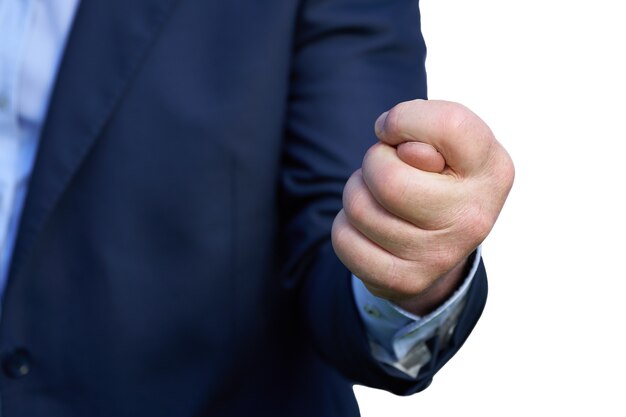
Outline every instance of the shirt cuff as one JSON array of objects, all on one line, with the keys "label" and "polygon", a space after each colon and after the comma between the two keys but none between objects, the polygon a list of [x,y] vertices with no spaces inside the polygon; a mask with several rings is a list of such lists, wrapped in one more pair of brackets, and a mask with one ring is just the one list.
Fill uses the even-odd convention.
[{"label": "shirt cuff", "polygon": [[482,248],[479,246],[474,253],[470,270],[464,281],[454,294],[434,311],[425,316],[418,316],[407,311],[384,299],[374,296],[356,276],[352,275],[352,284],[356,305],[360,316],[365,326],[373,356],[379,361],[398,369],[412,378],[416,378],[420,368],[430,360],[431,353],[425,343],[437,334],[440,339],[440,346],[444,346],[454,330],[458,318],[465,303],[468,290],[480,262]]}]

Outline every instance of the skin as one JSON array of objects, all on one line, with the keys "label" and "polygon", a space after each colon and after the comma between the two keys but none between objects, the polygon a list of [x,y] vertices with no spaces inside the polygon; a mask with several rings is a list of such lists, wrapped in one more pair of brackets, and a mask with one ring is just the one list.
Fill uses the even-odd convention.
[{"label": "skin", "polygon": [[343,208],[335,218],[332,231],[333,246],[337,255],[353,274],[360,278],[374,295],[390,300],[405,309],[419,315],[427,314],[451,296],[465,276],[469,256],[490,232],[503,206],[514,180],[514,166],[508,154],[495,138],[489,127],[474,113],[456,102],[415,100],[399,104],[381,115],[376,122],[375,129],[380,142],[370,148],[363,159],[362,167],[353,174],[346,184],[343,195]]}]

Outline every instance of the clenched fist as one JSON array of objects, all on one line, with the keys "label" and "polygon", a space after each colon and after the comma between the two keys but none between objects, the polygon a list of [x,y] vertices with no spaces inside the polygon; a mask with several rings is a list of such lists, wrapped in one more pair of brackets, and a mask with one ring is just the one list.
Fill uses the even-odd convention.
[{"label": "clenched fist", "polygon": [[332,233],[333,246],[339,258],[375,295],[388,299],[417,314],[425,314],[449,297],[464,276],[467,258],[486,237],[494,225],[512,185],[514,176],[513,163],[505,150],[497,141],[488,126],[477,116],[462,105],[450,102],[416,100],[402,103],[380,116],[376,123],[376,133],[380,141],[365,154],[361,169],[354,173],[346,184],[343,195],[343,208],[334,221]]}]

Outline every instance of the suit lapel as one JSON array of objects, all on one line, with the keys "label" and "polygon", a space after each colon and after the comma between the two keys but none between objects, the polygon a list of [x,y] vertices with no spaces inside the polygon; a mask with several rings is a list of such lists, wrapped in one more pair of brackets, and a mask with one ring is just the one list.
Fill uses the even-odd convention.
[{"label": "suit lapel", "polygon": [[179,0],[83,0],[77,11],[64,53],[41,136],[39,148],[30,182],[13,257],[10,273],[11,278],[18,273],[46,220],[119,103],[157,35]]}]

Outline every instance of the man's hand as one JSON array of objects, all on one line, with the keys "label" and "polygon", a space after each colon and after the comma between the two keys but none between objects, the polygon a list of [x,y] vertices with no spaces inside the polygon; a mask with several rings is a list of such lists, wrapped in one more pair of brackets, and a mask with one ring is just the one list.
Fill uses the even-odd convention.
[{"label": "man's hand", "polygon": [[450,102],[416,100],[402,103],[380,116],[376,123],[376,133],[381,142],[371,147],[364,157],[362,168],[354,173],[345,186],[343,197],[343,209],[335,219],[332,232],[333,245],[339,258],[377,296],[388,299],[417,314],[428,313],[452,294],[463,277],[468,256],[486,237],[496,221],[513,182],[514,168],[510,157],[481,119],[462,105]]}]

